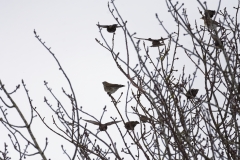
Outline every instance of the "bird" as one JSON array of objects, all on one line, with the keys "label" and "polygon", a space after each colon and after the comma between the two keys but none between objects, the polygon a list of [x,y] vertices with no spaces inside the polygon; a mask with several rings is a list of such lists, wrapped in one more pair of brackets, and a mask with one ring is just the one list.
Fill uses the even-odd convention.
[{"label": "bird", "polygon": [[144,115],[137,113],[130,112],[128,113],[136,114],[140,117],[140,121],[144,123],[149,122],[149,124],[152,120],[152,119]]},{"label": "bird", "polygon": [[147,38],[149,39],[141,38],[134,37],[134,38],[142,40],[147,40],[152,42],[152,46],[149,47],[156,47],[164,45],[164,40],[169,39],[167,38],[162,38],[162,37],[159,39],[155,39]]},{"label": "bird", "polygon": [[103,83],[102,81],[104,88],[104,90],[109,94],[111,94],[117,91],[119,88],[124,87],[124,85],[116,84],[112,84],[105,81]]},{"label": "bird", "polygon": [[110,33],[114,33],[118,27],[122,27],[123,26],[118,26],[118,24],[108,25],[101,25],[97,24],[97,26],[103,28],[107,28],[107,31]]},{"label": "bird", "polygon": [[215,14],[216,13],[215,10],[205,10],[204,15],[206,16],[204,17],[212,18]]},{"label": "bird", "polygon": [[147,116],[139,114],[141,122],[145,123],[148,122],[150,123],[151,119],[152,118],[148,118]]},{"label": "bird", "polygon": [[125,128],[128,130],[134,130],[134,127],[138,124],[140,123],[137,121],[130,121],[125,123]]},{"label": "bird", "polygon": [[103,124],[99,122],[96,121],[83,119],[85,121],[91,123],[95,125],[98,125],[99,126],[99,130],[102,131],[106,131],[107,130],[107,126],[121,122],[122,121],[113,121]]},{"label": "bird", "polygon": [[187,99],[191,99],[195,98],[199,90],[200,89],[191,89],[187,91],[186,95]]}]

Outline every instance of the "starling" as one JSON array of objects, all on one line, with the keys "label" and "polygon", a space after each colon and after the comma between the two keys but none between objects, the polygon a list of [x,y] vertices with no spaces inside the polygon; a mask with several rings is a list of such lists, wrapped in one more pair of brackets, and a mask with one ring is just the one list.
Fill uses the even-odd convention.
[{"label": "starling", "polygon": [[99,125],[99,130],[102,131],[106,131],[107,130],[107,126],[110,125],[120,122],[122,121],[114,121],[103,124],[99,122],[90,120],[87,120],[83,119],[84,121],[97,125]]},{"label": "starling", "polygon": [[118,24],[108,25],[101,25],[97,24],[97,26],[103,28],[107,28],[107,31],[110,33],[114,33],[116,30],[116,28],[121,27],[123,26],[118,26]]},{"label": "starling", "polygon": [[199,90],[200,89],[191,89],[187,91],[186,95],[187,99],[191,99],[195,98]]},{"label": "starling", "polygon": [[205,10],[204,15],[205,13],[205,17],[212,18],[215,14],[216,13],[215,10]]},{"label": "starling", "polygon": [[140,123],[137,121],[130,121],[125,123],[125,128],[128,130],[134,130],[134,127],[138,124]]},{"label": "starling", "polygon": [[104,90],[109,94],[111,94],[117,91],[119,88],[124,87],[124,85],[114,84],[109,83],[105,81],[103,83],[102,81],[104,88]]},{"label": "starling", "polygon": [[147,40],[152,42],[152,46],[149,47],[156,47],[164,45],[164,40],[169,39],[167,38],[162,38],[162,37],[159,39],[153,39],[149,38],[147,39],[134,37],[134,38],[142,40]]}]

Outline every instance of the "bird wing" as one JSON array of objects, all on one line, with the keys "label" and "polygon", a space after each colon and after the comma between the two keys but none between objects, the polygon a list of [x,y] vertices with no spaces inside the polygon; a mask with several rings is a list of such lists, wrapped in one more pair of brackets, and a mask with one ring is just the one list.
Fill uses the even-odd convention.
[{"label": "bird wing", "polygon": [[161,36],[161,39],[157,39],[157,41],[163,41],[169,39],[167,38],[162,38]]},{"label": "bird wing", "polygon": [[108,87],[124,87],[124,85],[114,84],[108,83],[104,84]]},{"label": "bird wing", "polygon": [[101,124],[99,122],[91,120],[87,120],[83,119],[84,121],[97,125]]},{"label": "bird wing", "polygon": [[142,40],[148,40],[150,39],[140,38],[134,37],[134,38]]},{"label": "bird wing", "polygon": [[120,122],[122,121],[113,121],[111,122],[105,123],[105,125],[110,125],[115,124]]},{"label": "bird wing", "polygon": [[97,24],[98,27],[106,28],[110,26],[108,25],[101,25]]}]

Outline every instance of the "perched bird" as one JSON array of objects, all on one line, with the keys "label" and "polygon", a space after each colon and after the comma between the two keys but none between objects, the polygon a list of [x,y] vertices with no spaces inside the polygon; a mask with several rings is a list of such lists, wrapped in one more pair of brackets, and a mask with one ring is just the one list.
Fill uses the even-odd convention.
[{"label": "perched bird", "polygon": [[205,10],[204,15],[206,16],[204,17],[212,18],[215,14],[216,13],[215,10]]},{"label": "perched bird", "polygon": [[137,114],[139,117],[141,122],[146,123],[147,122],[151,122],[152,120],[152,119],[144,115],[138,113],[128,112],[130,113]]},{"label": "perched bird", "polygon": [[99,125],[99,130],[102,131],[106,131],[107,130],[107,126],[117,123],[122,122],[120,121],[114,121],[103,124],[99,122],[90,120],[88,120],[82,119],[85,121],[91,123],[95,125]]},{"label": "perched bird", "polygon": [[169,39],[167,38],[162,38],[162,37],[159,39],[153,39],[149,38],[147,39],[134,37],[134,38],[142,40],[147,40],[152,42],[152,46],[149,47],[156,47],[164,45],[164,40]]},{"label": "perched bird", "polygon": [[97,24],[97,26],[103,28],[107,28],[107,31],[110,33],[114,33],[116,30],[116,28],[121,27],[123,26],[118,26],[118,24],[108,25],[101,25]]},{"label": "perched bird", "polygon": [[104,90],[109,94],[111,94],[117,91],[119,88],[124,87],[124,85],[116,84],[112,84],[105,81],[103,83],[102,81],[104,88]]},{"label": "perched bird", "polygon": [[139,114],[141,122],[146,123],[146,122],[150,122],[151,120],[152,119],[147,117],[147,116]]},{"label": "perched bird", "polygon": [[200,89],[191,89],[187,91],[186,95],[187,99],[191,99],[195,98],[199,90]]},{"label": "perched bird", "polygon": [[216,21],[212,20],[212,19],[205,16],[204,15],[201,19],[205,20],[204,21],[204,25],[210,29],[216,29],[218,27],[224,28]]},{"label": "perched bird", "polygon": [[134,127],[138,124],[140,123],[137,121],[130,121],[125,123],[125,128],[128,130],[134,130]]}]

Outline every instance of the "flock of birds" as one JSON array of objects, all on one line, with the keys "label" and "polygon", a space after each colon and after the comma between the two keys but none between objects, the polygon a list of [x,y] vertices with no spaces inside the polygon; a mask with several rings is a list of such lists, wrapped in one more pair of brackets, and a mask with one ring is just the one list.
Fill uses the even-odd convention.
[{"label": "flock of birds", "polygon": [[[201,19],[205,20],[204,21],[204,25],[209,29],[215,30],[218,26],[219,27],[223,28],[219,23],[212,19],[213,17],[216,13],[214,10],[205,10],[204,15]],[[108,94],[112,94],[116,92],[119,88],[124,87],[124,85],[118,84],[113,84],[105,81],[101,83],[103,83],[104,89]],[[106,123],[97,122],[97,121],[82,119],[85,121],[99,126],[99,130],[102,131],[106,131],[108,126],[114,124],[121,122],[122,121],[113,121]],[[165,38],[155,39],[150,38],[144,39],[146,38],[140,38],[134,37],[134,38],[142,40],[147,40],[152,42],[152,46],[150,47],[158,47],[164,45],[164,41],[168,39],[169,38]],[[98,27],[101,28],[106,28],[109,33],[114,33],[118,27],[124,27],[117,24],[109,25],[101,25],[97,24]],[[196,96],[199,90],[200,89],[189,89],[185,95],[186,95],[187,99],[194,99]],[[134,130],[135,126],[140,123],[137,121],[129,121],[124,124],[124,125],[127,130]],[[140,121],[143,123],[149,122],[150,124],[152,121],[152,119],[144,115],[138,114],[140,118]],[[212,37],[215,42],[215,46],[218,47],[218,46],[222,46],[223,41],[221,41],[219,42],[216,35],[212,34]]]},{"label": "flock of birds", "polygon": [[[162,38],[162,37],[159,39],[154,39],[150,38],[144,39],[146,38],[141,38],[133,37],[140,40],[147,40],[152,42],[152,46],[149,47],[156,47],[163,46],[164,44],[164,40],[166,40],[169,38]],[[97,24],[98,27],[102,28],[106,28],[109,33],[113,33],[115,32],[117,28],[122,27],[124,26],[118,26],[118,24],[108,25],[101,25]]]},{"label": "flock of birds", "polygon": [[[109,94],[113,94],[120,88],[125,86],[120,84],[115,84],[109,83],[105,81],[101,83],[103,83],[104,90]],[[82,119],[85,121],[99,126],[99,130],[102,131],[106,131],[108,126],[114,124],[121,122],[122,121],[113,121],[106,123],[103,124],[103,123],[91,120]],[[135,126],[140,123],[137,121],[129,121],[124,124],[124,125],[127,130],[134,130]],[[195,98],[198,92],[198,89],[191,89],[187,91],[186,95],[187,99],[191,99]],[[150,124],[152,121],[152,119],[144,115],[138,114],[140,118],[140,121],[143,123],[149,122]]]},{"label": "flock of birds", "polygon": [[[212,19],[216,13],[216,11],[214,10],[205,10],[204,14],[205,15],[200,18],[201,19],[204,21],[204,25],[209,29],[214,30],[218,27],[219,27],[223,29],[224,27],[222,26],[216,21]],[[152,46],[149,47],[157,47],[162,46],[164,45],[164,41],[168,39],[169,38],[162,38],[162,37],[159,39],[145,38],[141,38],[133,37],[140,40],[145,40],[150,41],[152,42]],[[117,24],[109,25],[102,25],[98,24],[96,25],[100,28],[106,28],[109,33],[113,33],[115,32],[117,28],[124,27]],[[212,37],[215,43],[215,46],[218,48],[222,48],[219,46],[222,46],[223,42],[224,41],[221,41],[219,42],[216,35],[212,34]]]},{"label": "flock of birds", "polygon": [[[116,92],[119,88],[124,87],[124,85],[116,84],[112,84],[105,81],[103,83],[102,81],[104,88],[104,89],[108,94],[112,94]],[[106,123],[103,124],[103,123],[91,120],[82,119],[85,121],[99,126],[99,130],[102,131],[106,131],[108,126],[114,124],[121,122],[122,121],[113,121]],[[140,123],[137,121],[129,121],[124,124],[126,129],[129,130],[134,130],[134,127],[138,124]]]}]

